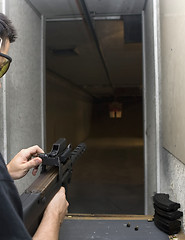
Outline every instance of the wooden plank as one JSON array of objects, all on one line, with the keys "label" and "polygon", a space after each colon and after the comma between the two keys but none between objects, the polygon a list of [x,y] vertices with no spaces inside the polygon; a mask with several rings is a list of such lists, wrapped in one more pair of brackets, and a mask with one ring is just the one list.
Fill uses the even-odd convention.
[{"label": "wooden plank", "polygon": [[85,220],[83,219],[92,220],[96,220],[100,219],[104,220],[108,219],[106,220],[150,220],[154,217],[151,215],[134,215],[112,214],[79,214],[71,213],[73,214],[68,214],[66,217],[66,219],[73,219],[81,220],[79,219]]}]

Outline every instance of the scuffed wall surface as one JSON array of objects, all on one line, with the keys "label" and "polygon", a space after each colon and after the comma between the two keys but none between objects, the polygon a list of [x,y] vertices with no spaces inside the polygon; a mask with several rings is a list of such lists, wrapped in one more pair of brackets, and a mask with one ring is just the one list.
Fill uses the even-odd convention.
[{"label": "scuffed wall surface", "polygon": [[183,228],[185,229],[185,208],[184,210],[185,202],[185,190],[184,186],[185,180],[185,166],[182,162],[177,159],[170,153],[165,149],[163,147],[161,166],[161,192],[167,193],[170,195],[170,199],[181,204],[181,209],[179,210],[183,211],[184,216],[182,220],[183,224]]},{"label": "scuffed wall surface", "polygon": [[11,157],[19,150],[34,144],[41,144],[41,69],[41,19],[27,3],[26,1],[13,0],[9,6],[9,16],[18,32],[18,39],[12,45],[9,53],[13,59],[10,70],[7,75],[7,107],[8,131],[9,157]]},{"label": "scuffed wall surface", "polygon": [[46,97],[46,124],[47,148],[48,152],[51,148],[53,143],[61,137],[65,137],[70,143],[75,146],[82,141],[86,139],[90,131],[92,107],[91,98],[86,94],[79,89],[75,87],[71,84],[63,80],[57,76],[47,71]]},{"label": "scuffed wall surface", "polygon": [[[6,116],[7,130],[7,151],[8,161],[23,148],[26,148],[36,144],[41,145],[41,70],[41,19],[38,15],[25,0],[20,1],[18,0],[10,1],[12,0],[6,0],[7,8],[7,15],[12,21],[18,33],[18,38],[15,43],[12,43],[9,53],[13,60],[6,76],[6,108],[7,112]],[[15,182],[20,193],[22,193],[26,187],[30,185],[34,179],[30,172],[25,178]],[[1,92],[5,90],[2,88]]]}]

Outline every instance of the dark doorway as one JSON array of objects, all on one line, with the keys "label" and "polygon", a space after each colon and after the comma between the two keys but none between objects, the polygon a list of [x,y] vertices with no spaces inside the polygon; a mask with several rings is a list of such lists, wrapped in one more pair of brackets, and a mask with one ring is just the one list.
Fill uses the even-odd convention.
[{"label": "dark doorway", "polygon": [[[75,164],[71,183],[68,189],[68,199],[70,203],[69,212],[78,213],[144,214],[144,171],[143,140],[143,113],[142,90],[142,53],[141,30],[141,13],[145,1],[141,0],[139,6],[137,1],[124,1],[117,0],[113,2],[101,1],[87,1],[87,12],[79,3],[84,1],[65,1],[67,8],[57,19],[48,19],[46,27],[46,34],[47,94],[46,114],[47,134],[47,147],[49,151],[52,144],[60,137],[64,137],[75,146],[83,140],[87,145],[87,152]],[[139,30],[139,36],[133,33],[134,29]]]}]

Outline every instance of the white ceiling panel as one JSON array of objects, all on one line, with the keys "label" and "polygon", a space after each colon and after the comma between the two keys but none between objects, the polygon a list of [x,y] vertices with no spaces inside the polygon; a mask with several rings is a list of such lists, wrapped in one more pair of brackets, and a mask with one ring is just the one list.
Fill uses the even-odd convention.
[{"label": "white ceiling panel", "polygon": [[[95,14],[102,15],[106,14],[107,15],[113,15],[117,14],[121,15],[134,14],[141,14],[142,11],[144,6],[145,0],[86,0],[85,2],[90,12],[94,12]],[[66,16],[78,15],[80,14],[79,7],[79,0],[30,0],[30,1],[38,11],[42,14],[47,18],[68,17]]]},{"label": "white ceiling panel", "polygon": [[47,18],[54,18],[64,16],[62,17],[74,15],[78,15],[80,14],[79,9],[75,1],[76,0],[30,0],[30,1],[38,11],[42,14]]}]

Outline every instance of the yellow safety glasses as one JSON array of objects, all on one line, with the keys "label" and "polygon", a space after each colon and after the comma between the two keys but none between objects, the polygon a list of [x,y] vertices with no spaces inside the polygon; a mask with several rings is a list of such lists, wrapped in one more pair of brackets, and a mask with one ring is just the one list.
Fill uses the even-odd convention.
[{"label": "yellow safety glasses", "polygon": [[5,54],[1,53],[0,54],[0,78],[8,71],[11,61],[12,63],[12,58],[9,56]]}]

